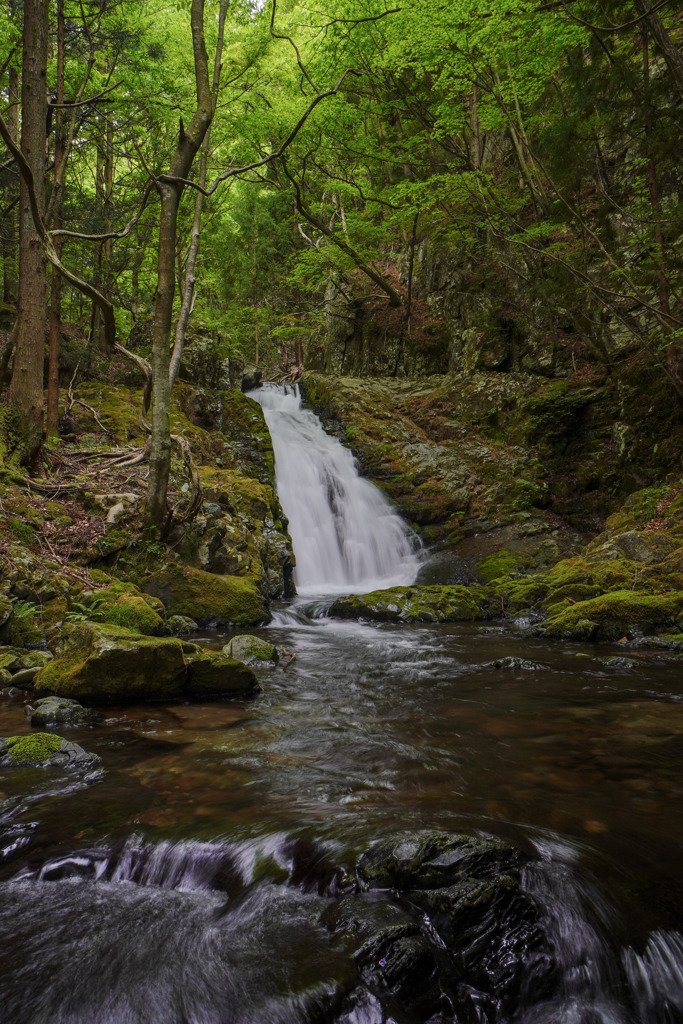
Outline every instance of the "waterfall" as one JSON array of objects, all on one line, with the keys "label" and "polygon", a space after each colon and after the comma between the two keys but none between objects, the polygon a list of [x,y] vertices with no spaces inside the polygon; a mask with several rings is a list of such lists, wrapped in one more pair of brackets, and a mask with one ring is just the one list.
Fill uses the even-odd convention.
[{"label": "waterfall", "polygon": [[298,387],[264,386],[249,394],[262,406],[274,447],[277,492],[289,525],[296,560],[295,581],[299,595],[363,592],[413,583],[417,573],[417,539],[392,508],[377,487],[359,476],[352,454],[335,438],[327,434],[313,412],[302,407]]}]

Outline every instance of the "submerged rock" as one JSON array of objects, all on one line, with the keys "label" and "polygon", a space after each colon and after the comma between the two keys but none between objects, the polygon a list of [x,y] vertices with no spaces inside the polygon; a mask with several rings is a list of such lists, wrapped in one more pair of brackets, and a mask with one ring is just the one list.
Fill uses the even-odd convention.
[{"label": "submerged rock", "polygon": [[454,585],[450,586],[418,586],[400,587],[376,591],[362,595],[351,595],[337,599],[329,609],[329,616],[348,619],[368,619],[377,621],[414,623],[470,621],[485,617],[483,588]]},{"label": "submerged rock", "polygon": [[97,755],[87,752],[80,746],[54,734],[39,732],[28,736],[14,736],[0,739],[0,767],[9,768],[44,767],[85,767],[99,763],[100,759]]},{"label": "submerged rock", "polygon": [[248,664],[254,662],[269,662],[278,663],[279,655],[274,645],[258,637],[250,635],[240,635],[232,638],[228,644],[224,646],[223,651],[231,657],[239,660]]}]

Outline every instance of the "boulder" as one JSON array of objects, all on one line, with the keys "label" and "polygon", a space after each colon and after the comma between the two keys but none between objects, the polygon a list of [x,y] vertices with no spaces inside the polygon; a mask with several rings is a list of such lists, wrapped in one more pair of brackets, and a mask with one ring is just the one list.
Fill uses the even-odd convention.
[{"label": "boulder", "polygon": [[160,635],[164,629],[164,620],[150,603],[155,600],[151,597],[140,593],[137,588],[129,584],[117,582],[109,586],[96,591],[86,591],[79,596],[79,604],[85,607],[91,614],[93,619],[125,627],[149,636]]},{"label": "boulder", "polygon": [[166,626],[172,635],[186,635],[198,630],[198,625],[191,617],[180,615],[172,615],[167,619]]},{"label": "boulder", "polygon": [[246,696],[259,692],[255,674],[242,663],[229,658],[221,652],[213,653],[180,639],[145,637],[119,626],[86,622],[65,625],[55,659],[40,672],[36,680],[36,688],[40,694],[50,694],[92,703],[127,703],[175,700],[213,696]]},{"label": "boulder", "polygon": [[230,657],[223,652],[201,651],[201,653],[189,656],[189,669],[185,692],[188,697],[199,700],[209,697],[249,697],[261,692],[255,673],[241,661]]},{"label": "boulder", "polygon": [[388,622],[406,622],[410,623],[472,621],[484,617],[484,592],[481,587],[449,586],[422,586],[400,587],[376,591],[362,595],[353,595],[337,599],[328,610],[331,617],[350,619],[365,619]]},{"label": "boulder", "polygon": [[268,618],[267,607],[252,581],[241,577],[214,574],[179,564],[172,564],[167,566],[157,575],[148,579],[144,584],[145,592],[161,599],[168,613],[190,617],[200,624],[209,623],[247,625],[257,624]]},{"label": "boulder", "polygon": [[26,705],[25,712],[33,727],[42,727],[67,724],[71,725],[80,724],[91,715],[90,709],[85,708],[77,701],[56,696],[48,696],[35,701],[33,705]]},{"label": "boulder", "polygon": [[576,640],[594,640],[613,641],[625,638],[630,639],[674,627],[674,631],[683,628],[683,590],[663,595],[646,594],[637,591],[617,590],[589,600],[576,602],[568,607],[556,607],[546,622],[533,631],[538,635],[553,638]]},{"label": "boulder", "polygon": [[187,670],[186,653],[194,649],[194,645],[186,645],[179,639],[144,637],[120,626],[87,622],[64,625],[60,642],[55,659],[40,671],[35,683],[40,694],[53,694],[92,703],[175,700],[182,698]]},{"label": "boulder", "polygon": [[253,635],[240,635],[232,638],[228,644],[224,646],[223,651],[231,657],[248,664],[255,662],[267,662],[278,663],[279,657],[277,649],[267,641]]},{"label": "boulder", "polygon": [[5,768],[56,767],[92,767],[101,761],[97,755],[87,752],[80,746],[52,733],[39,732],[28,736],[14,736],[0,739],[0,767]]}]

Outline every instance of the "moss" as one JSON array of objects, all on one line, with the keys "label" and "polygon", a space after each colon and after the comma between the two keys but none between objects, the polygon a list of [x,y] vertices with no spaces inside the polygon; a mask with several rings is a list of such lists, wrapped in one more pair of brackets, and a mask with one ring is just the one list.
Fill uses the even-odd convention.
[{"label": "moss", "polygon": [[504,610],[509,614],[515,614],[535,607],[544,599],[548,592],[548,588],[542,577],[536,575],[527,577],[511,576],[503,577],[494,581],[488,590],[493,599],[494,610]]},{"label": "moss", "polygon": [[36,537],[34,528],[28,523],[20,519],[13,518],[9,520],[9,525],[16,538],[25,545],[30,546],[35,542]]},{"label": "moss", "polygon": [[475,569],[477,574],[485,583],[502,577],[511,575],[519,566],[525,563],[525,558],[506,549],[502,549],[476,561]]},{"label": "moss", "polygon": [[577,633],[585,632],[584,624],[588,622],[594,625],[590,639],[603,640],[618,640],[625,635],[630,636],[652,632],[681,623],[683,619],[683,591],[667,595],[651,595],[622,590],[609,593],[587,601],[581,601],[559,611],[550,618],[542,629],[546,636],[565,638],[578,638]]},{"label": "moss", "polygon": [[234,659],[223,652],[202,651],[198,656],[189,658],[189,670],[186,693],[190,698],[199,699],[214,696],[241,698],[257,694],[260,690],[256,676],[252,670],[240,660]]},{"label": "moss", "polygon": [[334,602],[329,611],[330,616],[341,618],[364,618],[377,621],[428,622],[472,621],[484,617],[485,591],[480,587],[454,586],[424,586],[400,587],[341,598]]},{"label": "moss", "polygon": [[55,658],[40,671],[35,681],[36,689],[42,694],[54,694],[88,703],[98,703],[180,699],[183,693],[188,667],[187,655],[198,650],[194,645],[186,645],[178,639],[145,637],[121,626],[84,622],[65,625]]},{"label": "moss", "polygon": [[67,514],[61,504],[55,501],[48,501],[45,505],[45,511],[51,522],[61,527],[67,527],[73,524],[73,518]]},{"label": "moss", "polygon": [[50,733],[38,732],[28,736],[13,736],[6,739],[10,760],[16,763],[39,764],[46,761],[60,749],[63,741],[62,737]]},{"label": "moss", "polygon": [[249,625],[257,624],[267,618],[267,608],[252,581],[241,577],[217,575],[179,564],[170,565],[145,582],[145,591],[161,599],[168,613],[188,616],[199,623],[215,622]]},{"label": "moss", "polygon": [[90,613],[90,618],[95,621],[105,622],[125,627],[146,635],[158,635],[163,628],[163,620],[156,610],[150,606],[150,601],[155,600],[147,595],[140,594],[138,590],[130,585],[118,582],[100,590],[86,593],[81,596],[80,602]]}]

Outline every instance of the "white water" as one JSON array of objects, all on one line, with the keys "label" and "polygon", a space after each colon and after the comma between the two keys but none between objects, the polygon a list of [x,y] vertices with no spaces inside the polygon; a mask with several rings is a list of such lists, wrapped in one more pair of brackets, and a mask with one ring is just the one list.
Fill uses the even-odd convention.
[{"label": "white water", "polygon": [[327,434],[313,412],[302,407],[298,389],[265,385],[249,394],[262,406],[274,447],[277,492],[289,525],[296,560],[295,583],[300,596],[360,592],[413,583],[418,571],[417,540],[376,487],[358,474],[352,454],[335,438]]}]

